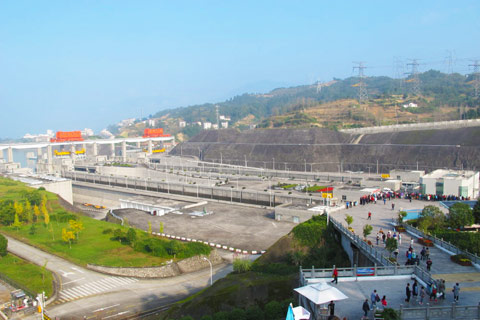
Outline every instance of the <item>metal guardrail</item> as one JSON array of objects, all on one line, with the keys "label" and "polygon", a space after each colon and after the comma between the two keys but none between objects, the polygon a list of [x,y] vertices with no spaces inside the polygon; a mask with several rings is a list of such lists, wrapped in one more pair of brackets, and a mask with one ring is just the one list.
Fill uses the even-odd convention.
[{"label": "metal guardrail", "polygon": [[375,246],[370,245],[357,235],[356,235],[349,230],[338,221],[330,217],[329,220],[335,227],[335,228],[341,232],[346,236],[359,248],[369,257],[374,261],[381,265],[386,266],[396,266],[396,264],[391,261],[384,256],[381,252],[374,247]]},{"label": "metal guardrail", "polygon": [[424,232],[410,225],[403,223],[402,226],[404,226],[407,231],[419,237],[431,240],[434,244],[456,254],[463,254],[467,256],[473,263],[477,264],[480,262],[480,258],[475,254],[467,252],[448,242],[434,236],[425,234]]},{"label": "metal guardrail", "polygon": [[124,225],[124,221],[122,217],[117,216],[113,211],[115,209],[110,209],[109,212],[113,217],[120,220],[121,222],[122,227]]}]

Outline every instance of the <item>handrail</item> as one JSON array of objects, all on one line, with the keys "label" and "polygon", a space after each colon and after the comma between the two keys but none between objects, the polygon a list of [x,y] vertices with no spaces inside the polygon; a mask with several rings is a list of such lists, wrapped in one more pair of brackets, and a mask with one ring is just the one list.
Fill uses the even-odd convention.
[{"label": "handrail", "polygon": [[338,221],[330,217],[329,220],[337,229],[344,234],[353,242],[360,248],[364,251],[371,257],[380,264],[386,266],[395,266],[396,264],[391,261],[384,256],[381,252],[361,239],[358,235],[356,235],[349,230]]}]

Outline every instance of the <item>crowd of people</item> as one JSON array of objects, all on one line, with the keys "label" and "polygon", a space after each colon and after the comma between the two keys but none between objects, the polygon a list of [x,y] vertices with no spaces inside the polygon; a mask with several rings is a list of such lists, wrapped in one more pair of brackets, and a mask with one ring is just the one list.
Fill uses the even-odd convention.
[{"label": "crowd of people", "polygon": [[416,200],[429,201],[459,201],[470,200],[470,197],[457,196],[453,195],[446,195],[426,194],[416,193],[398,192],[390,191],[388,192],[378,192],[367,195],[361,196],[359,200],[359,205],[365,205],[371,203],[375,203],[375,205],[377,201],[383,201],[384,205],[388,201],[396,199],[406,199],[412,201],[412,199]]}]

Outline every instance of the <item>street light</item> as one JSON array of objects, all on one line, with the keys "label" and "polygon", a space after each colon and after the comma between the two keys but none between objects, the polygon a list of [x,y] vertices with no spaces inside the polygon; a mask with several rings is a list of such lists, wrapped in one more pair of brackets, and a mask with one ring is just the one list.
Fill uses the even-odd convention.
[{"label": "street light", "polygon": [[213,267],[211,262],[208,258],[204,257],[203,256],[203,260],[207,261],[210,265],[210,284],[212,287],[213,281]]}]

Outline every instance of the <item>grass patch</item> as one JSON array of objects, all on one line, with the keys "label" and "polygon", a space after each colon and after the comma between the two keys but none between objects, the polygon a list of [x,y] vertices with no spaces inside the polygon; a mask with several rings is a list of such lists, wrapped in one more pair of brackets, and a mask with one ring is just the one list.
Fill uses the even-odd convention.
[{"label": "grass patch", "polygon": [[[24,242],[83,266],[90,264],[115,267],[135,267],[158,266],[173,258],[176,260],[193,256],[199,254],[209,254],[211,249],[203,244],[184,244],[175,240],[155,239],[144,231],[137,230],[137,243],[150,239],[156,242],[165,242],[173,249],[167,254],[162,256],[154,255],[149,252],[136,251],[133,246],[123,244],[119,241],[111,241],[112,234],[104,231],[113,228],[118,229],[127,234],[128,228],[97,220],[78,214],[66,211],[60,204],[56,195],[45,191],[36,191],[20,183],[0,177],[0,218],[4,218],[2,222],[9,225],[0,226],[0,231]],[[10,203],[10,210],[8,203],[14,201],[20,203],[25,202],[28,197],[37,193],[40,198],[47,196],[47,206],[51,221],[47,227],[44,223],[42,215],[35,224],[35,232],[31,232],[31,225],[24,220],[17,226],[12,226],[14,212]],[[73,241],[70,248],[69,243],[62,240],[62,229],[70,229],[69,221],[72,217],[83,224],[83,230],[79,232],[78,237]]]},{"label": "grass patch", "polygon": [[17,286],[31,294],[36,294],[44,291],[48,298],[53,294],[53,275],[49,270],[45,270],[41,267],[26,261],[12,254],[8,254],[7,256],[0,258],[0,273],[8,278],[6,281],[10,283],[12,286],[17,287]]}]

